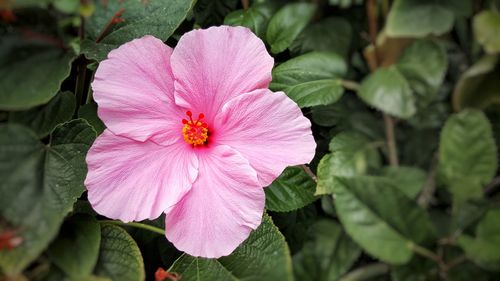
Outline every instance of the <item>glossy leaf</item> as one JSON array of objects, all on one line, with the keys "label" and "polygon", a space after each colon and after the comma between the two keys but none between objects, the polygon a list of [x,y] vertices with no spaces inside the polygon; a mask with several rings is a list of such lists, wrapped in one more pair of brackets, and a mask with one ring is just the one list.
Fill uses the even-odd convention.
[{"label": "glossy leaf", "polygon": [[76,102],[74,95],[70,92],[63,92],[58,94],[46,104],[26,111],[14,111],[9,116],[9,122],[20,124],[30,128],[41,138],[47,136],[58,124],[63,123],[71,119],[75,110]]},{"label": "glossy leaf", "polygon": [[409,84],[406,79],[397,68],[392,67],[387,69],[380,69],[375,72],[364,79],[358,92],[359,97],[368,104],[388,114],[404,119],[413,116],[416,112],[416,101]]},{"label": "glossy leaf", "polygon": [[396,0],[393,4],[387,20],[386,30],[389,36],[396,37],[423,37],[429,35],[440,35],[447,32],[452,28],[454,21],[454,14],[447,3],[455,0],[436,1],[432,0]]},{"label": "glossy leaf", "polygon": [[284,171],[269,187],[265,188],[266,200],[266,208],[271,211],[284,212],[292,211],[303,207],[315,201],[316,197],[314,196],[316,185],[310,176],[300,167],[287,167]]},{"label": "glossy leaf", "polygon": [[269,216],[264,215],[263,223],[256,230],[251,233],[249,238],[230,255],[219,259],[207,259],[194,257],[184,254],[173,264],[169,271],[181,274],[184,280],[218,280],[222,281],[227,280],[257,280],[261,281],[282,280],[292,280],[293,276],[292,274],[291,261],[289,250],[284,238],[273,223]]},{"label": "glossy leaf", "polygon": [[371,169],[380,165],[380,158],[377,151],[363,135],[353,132],[344,132],[334,137],[330,143],[330,149],[331,153],[324,156],[321,160],[318,166],[317,173],[318,180],[317,184],[316,195],[330,194],[333,193],[339,183],[337,179],[340,177],[354,177],[365,174]]},{"label": "glossy leaf", "polygon": [[315,5],[307,3],[292,3],[294,4],[289,4],[280,9],[270,20],[267,30],[267,41],[271,47],[271,52],[275,54],[279,53],[287,49],[308,23],[314,14],[316,7]]},{"label": "glossy leaf", "polygon": [[313,52],[289,60],[273,69],[273,79],[270,88],[274,91],[283,91],[301,107],[330,104],[336,101],[342,96],[343,90],[341,83],[341,78],[346,74],[347,68],[343,59],[339,56],[332,53]]},{"label": "glossy leaf", "polygon": [[393,181],[395,187],[396,187],[404,194],[410,198],[415,198],[420,192],[424,186],[425,182],[427,178],[427,174],[422,170],[418,168],[401,166],[397,167],[393,166],[386,166],[382,171],[381,175]]},{"label": "glossy leaf", "polygon": [[365,250],[373,256],[385,262],[393,264],[403,264],[409,261],[413,255],[412,244],[419,244],[431,237],[431,224],[427,213],[412,200],[405,195],[387,179],[367,176],[358,176],[350,178],[339,178],[334,190],[335,202],[337,213],[348,234]]},{"label": "glossy leaf", "polygon": [[250,29],[259,37],[264,40],[266,39],[267,26],[272,16],[279,6],[273,2],[264,2],[262,3],[256,3],[252,5],[249,9],[245,10],[239,10],[232,12],[226,16],[224,20],[224,24],[234,26],[242,26],[246,27]]}]

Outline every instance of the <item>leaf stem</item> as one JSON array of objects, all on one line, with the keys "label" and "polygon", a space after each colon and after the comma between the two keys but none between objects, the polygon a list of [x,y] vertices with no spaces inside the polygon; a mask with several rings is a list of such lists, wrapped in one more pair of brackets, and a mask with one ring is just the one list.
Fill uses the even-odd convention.
[{"label": "leaf stem", "polygon": [[427,208],[432,200],[432,197],[435,191],[436,186],[435,181],[436,172],[437,168],[438,157],[437,153],[435,153],[432,160],[431,167],[428,174],[426,181],[418,199],[418,204],[424,208]]},{"label": "leaf stem", "polygon": [[383,113],[383,117],[384,121],[386,138],[387,142],[389,158],[389,162],[391,166],[399,166],[399,163],[397,147],[395,139],[395,134],[394,129],[395,125],[394,120],[392,117],[385,113]]},{"label": "leaf stem", "polygon": [[247,10],[249,8],[250,4],[249,5],[249,0],[241,0],[242,4],[244,10]]},{"label": "leaf stem", "polygon": [[357,82],[348,80],[341,80],[341,85],[346,89],[357,92],[359,90],[360,86],[361,85]]},{"label": "leaf stem", "polygon": [[342,277],[339,281],[357,281],[362,280],[369,279],[373,277],[385,274],[389,272],[389,266],[385,264],[381,263],[374,263],[357,269],[350,272]]},{"label": "leaf stem", "polygon": [[120,221],[110,220],[101,220],[98,222],[105,224],[110,224],[122,226],[126,226],[143,229],[146,230],[163,235],[165,235],[165,233],[164,229],[161,229],[157,227],[141,223],[133,222],[125,223]]},{"label": "leaf stem", "polygon": [[77,65],[77,73],[75,89],[77,108],[82,104],[83,104],[83,96],[85,88],[86,76],[88,60],[82,55],[79,57],[79,61]]},{"label": "leaf stem", "polygon": [[410,249],[414,252],[422,256],[432,260],[436,262],[441,265],[442,263],[442,259],[440,256],[433,252],[427,249],[416,244],[411,243],[410,245]]},{"label": "leaf stem", "polygon": [[313,179],[313,181],[317,182],[317,177],[312,171],[309,167],[303,164],[302,166],[301,164],[301,168]]}]

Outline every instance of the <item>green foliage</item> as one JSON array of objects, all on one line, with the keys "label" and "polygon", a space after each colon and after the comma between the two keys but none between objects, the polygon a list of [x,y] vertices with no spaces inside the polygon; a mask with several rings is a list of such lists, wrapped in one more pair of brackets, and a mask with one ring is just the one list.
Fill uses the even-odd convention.
[{"label": "green foliage", "polygon": [[[422,280],[479,281],[500,280],[500,243],[498,145],[500,141],[499,1],[441,0],[332,0],[326,1],[240,0],[42,0],[19,0],[0,3],[0,280],[74,281],[153,280],[158,267],[180,276],[180,280],[373,280],[412,281]],[[179,251],[165,238],[163,216],[153,221],[127,223],[103,218],[93,210],[85,192],[86,154],[96,137],[106,129],[98,114],[99,106],[93,98],[91,83],[101,60],[122,44],[146,35],[156,36],[172,48],[187,31],[221,24],[247,27],[262,40],[275,62],[269,89],[285,92],[310,120],[317,147],[315,158],[304,166],[287,167],[277,179],[265,188],[267,211],[260,226],[230,255],[217,259],[193,257]]]},{"label": "green foliage", "polygon": [[303,207],[313,202],[316,198],[314,195],[316,186],[315,183],[307,173],[303,169],[296,167],[289,167],[268,187],[265,189],[266,197],[266,208],[271,211],[284,212],[292,211]]},{"label": "green foliage", "polygon": [[293,277],[292,272],[290,255],[288,247],[282,235],[274,225],[270,217],[264,214],[263,222],[260,227],[255,230],[246,241],[242,244],[230,255],[217,260],[193,257],[186,254],[182,255],[173,265],[169,271],[179,272],[186,280],[237,280],[241,279],[248,280],[292,280]]},{"label": "green foliage", "polygon": [[289,4],[280,9],[270,20],[267,30],[267,41],[271,47],[271,52],[275,54],[279,53],[287,49],[304,28],[312,17],[316,8],[314,5],[305,3],[296,3],[292,4]]},{"label": "green foliage", "polygon": [[312,52],[307,54],[294,58],[280,65],[273,70],[273,80],[269,88],[275,91],[283,91],[301,107],[306,107],[318,105],[325,105],[333,103],[341,97],[344,89],[341,85],[341,77],[345,75],[346,71],[346,65],[341,57],[333,53]]}]

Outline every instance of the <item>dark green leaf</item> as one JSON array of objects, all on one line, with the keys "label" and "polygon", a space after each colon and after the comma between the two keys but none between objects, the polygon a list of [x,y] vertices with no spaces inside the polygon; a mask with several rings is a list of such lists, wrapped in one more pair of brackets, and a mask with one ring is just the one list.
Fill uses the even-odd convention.
[{"label": "dark green leaf", "polygon": [[266,208],[271,211],[284,212],[292,211],[303,207],[313,202],[317,198],[314,196],[316,184],[311,178],[302,168],[296,167],[288,167],[269,187],[265,188],[266,200]]},{"label": "dark green leaf", "polygon": [[387,69],[380,69],[375,72],[364,79],[358,92],[359,97],[368,104],[386,113],[402,118],[408,118],[416,113],[416,101],[409,84],[405,78],[397,68],[392,67]]},{"label": "dark green leaf", "polygon": [[268,24],[270,19],[279,6],[273,2],[265,2],[263,3],[256,3],[252,5],[249,9],[245,10],[238,10],[231,13],[226,16],[224,20],[224,24],[234,26],[242,26],[246,27],[250,29],[259,37],[264,40],[266,39],[266,33]]},{"label": "dark green leaf", "polygon": [[439,151],[439,171],[456,199],[460,202],[473,197],[480,197],[482,194],[482,186],[488,183],[494,177],[497,167],[497,151],[490,124],[488,120],[482,112],[474,110],[465,110],[450,117],[443,128],[441,135]]},{"label": "dark green leaf", "polygon": [[70,92],[63,92],[58,94],[47,104],[25,111],[18,111],[12,112],[9,116],[9,122],[17,123],[29,127],[41,138],[47,136],[58,124],[63,123],[71,119],[75,109],[76,103],[74,95]]},{"label": "dark green leaf", "polygon": [[99,252],[99,257],[94,272],[98,277],[107,277],[112,280],[135,281],[141,281],[145,279],[144,265],[141,253],[136,243],[125,230],[117,226],[108,224],[103,224],[101,227],[101,244]]},{"label": "dark green leaf", "polygon": [[469,107],[484,109],[492,105],[500,105],[500,88],[497,82],[500,74],[500,68],[497,67],[499,61],[498,56],[489,55],[484,57],[479,60],[472,66],[468,70],[463,73],[456,85],[453,95],[453,105],[456,111],[458,110]]},{"label": "dark green leaf", "polygon": [[434,35],[440,35],[447,32],[452,28],[454,20],[454,15],[447,2],[451,2],[454,0],[448,1],[422,0],[396,0],[393,4],[387,20],[386,30],[388,35],[392,37],[422,37],[433,34]]},{"label": "dark green leaf", "polygon": [[282,235],[274,225],[269,216],[265,215],[261,226],[251,233],[249,238],[230,255],[217,260],[213,259],[197,258],[184,254],[175,262],[169,270],[171,272],[176,272],[182,275],[183,280],[218,280],[222,281],[227,280],[257,280],[261,281],[272,280],[293,280],[290,253],[287,245]]},{"label": "dark green leaf", "polygon": [[308,23],[314,14],[316,7],[315,5],[307,3],[292,3],[294,4],[289,4],[280,9],[270,20],[267,30],[267,41],[271,47],[271,52],[275,54],[279,53],[287,49]]},{"label": "dark green leaf", "polygon": [[343,90],[340,78],[345,75],[347,68],[343,59],[339,56],[333,53],[312,52],[289,60],[275,68],[273,71],[273,79],[270,88],[275,91],[283,91],[301,107],[330,104],[336,101],[341,97]]},{"label": "dark green leaf", "polygon": [[476,229],[476,237],[471,237],[465,234],[460,236],[458,241],[460,245],[465,251],[468,257],[472,259],[477,264],[485,268],[493,270],[500,270],[500,219],[499,221],[500,213],[500,209],[495,209],[488,212],[479,223]]},{"label": "dark green leaf", "polygon": [[[195,0],[170,0],[166,1],[156,0],[143,1],[127,0],[111,0],[107,1],[96,1],[96,10],[86,23],[87,39],[83,41],[81,47],[82,51],[88,58],[100,61],[106,58],[109,51],[116,48],[122,44],[145,35],[152,35],[162,40],[166,41],[173,33],[185,18],[187,14],[191,9]],[[106,26],[116,13],[123,9],[125,9],[121,17],[124,21],[116,25],[103,37],[101,34]],[[102,39],[97,44],[95,39]]]},{"label": "dark green leaf", "polygon": [[45,104],[57,94],[64,79],[70,74],[71,62],[74,58],[73,54],[52,45],[47,45],[40,43],[29,43],[18,37],[3,37],[0,49],[0,110],[21,110],[30,108],[34,106]]},{"label": "dark green leaf", "polygon": [[317,195],[330,194],[333,192],[338,184],[337,177],[353,177],[365,174],[372,168],[380,166],[380,158],[377,151],[363,135],[353,132],[343,132],[334,137],[330,143],[330,149],[331,153],[324,156],[318,165],[317,174],[318,179],[316,193]]},{"label": "dark green leaf", "polygon": [[412,200],[405,195],[387,179],[367,176],[359,176],[350,178],[337,178],[339,184],[335,186],[334,194],[337,213],[347,232],[357,243],[373,256],[385,262],[393,264],[403,264],[409,261],[413,254],[411,248],[413,244],[419,244],[425,242],[431,235],[431,223],[426,212],[422,209]]},{"label": "dark green leaf", "polygon": [[86,277],[92,273],[98,258],[101,235],[101,228],[95,218],[87,215],[75,215],[63,224],[59,235],[55,241],[53,242],[48,250],[48,256],[59,268],[63,270],[66,275],[72,278],[81,278]]},{"label": "dark green leaf", "polygon": [[356,245],[342,229],[340,225],[330,220],[319,220],[308,229],[312,237],[311,241],[306,242],[302,250],[293,256],[294,271],[296,280],[310,280],[325,281],[336,280],[342,275],[348,271],[349,269],[358,258],[361,253],[361,249]]},{"label": "dark green leaf", "polygon": [[425,183],[427,176],[425,172],[419,168],[399,166],[400,167],[390,166],[386,166],[382,171],[381,175],[390,179],[399,190],[410,198],[415,198],[419,194],[423,187]]},{"label": "dark green leaf", "polygon": [[78,117],[87,120],[87,121],[94,129],[97,133],[99,136],[106,128],[104,124],[97,114],[97,104],[93,102],[87,104],[80,107],[78,111]]},{"label": "dark green leaf", "polygon": [[1,180],[0,185],[0,215],[11,223],[15,228],[19,228],[24,243],[10,251],[0,251],[0,267],[5,273],[14,274],[21,272],[25,267],[41,253],[55,236],[66,214],[70,212],[74,203],[84,190],[83,183],[86,172],[86,167],[84,159],[86,152],[95,138],[95,133],[87,122],[83,120],[75,120],[56,127],[52,134],[50,146],[42,144],[33,132],[23,126],[12,124],[0,126],[0,176]]},{"label": "dark green leaf", "polygon": [[293,42],[290,47],[290,49],[293,53],[302,54],[312,51],[334,52],[345,58],[347,57],[352,39],[352,28],[349,22],[342,18],[331,17],[306,27]]}]

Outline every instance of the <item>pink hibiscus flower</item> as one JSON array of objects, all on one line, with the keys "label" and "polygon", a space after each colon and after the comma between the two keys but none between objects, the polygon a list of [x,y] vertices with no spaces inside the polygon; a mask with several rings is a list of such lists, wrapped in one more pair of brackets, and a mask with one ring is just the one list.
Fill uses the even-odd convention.
[{"label": "pink hibiscus flower", "polygon": [[102,215],[125,222],[156,218],[165,212],[166,237],[179,249],[191,255],[214,258],[230,254],[261,223],[265,202],[264,187],[269,185],[287,166],[308,163],[314,155],[315,147],[309,120],[303,116],[298,106],[282,92],[273,93],[267,89],[270,82],[273,59],[267,52],[263,42],[246,28],[223,26],[189,32],[182,36],[174,50],[152,36],[146,36],[127,43],[109,53],[108,58],[100,63],[92,85],[99,115],[108,128],[98,137],[87,155],[88,173],[85,181],[89,200],[95,210]]}]

